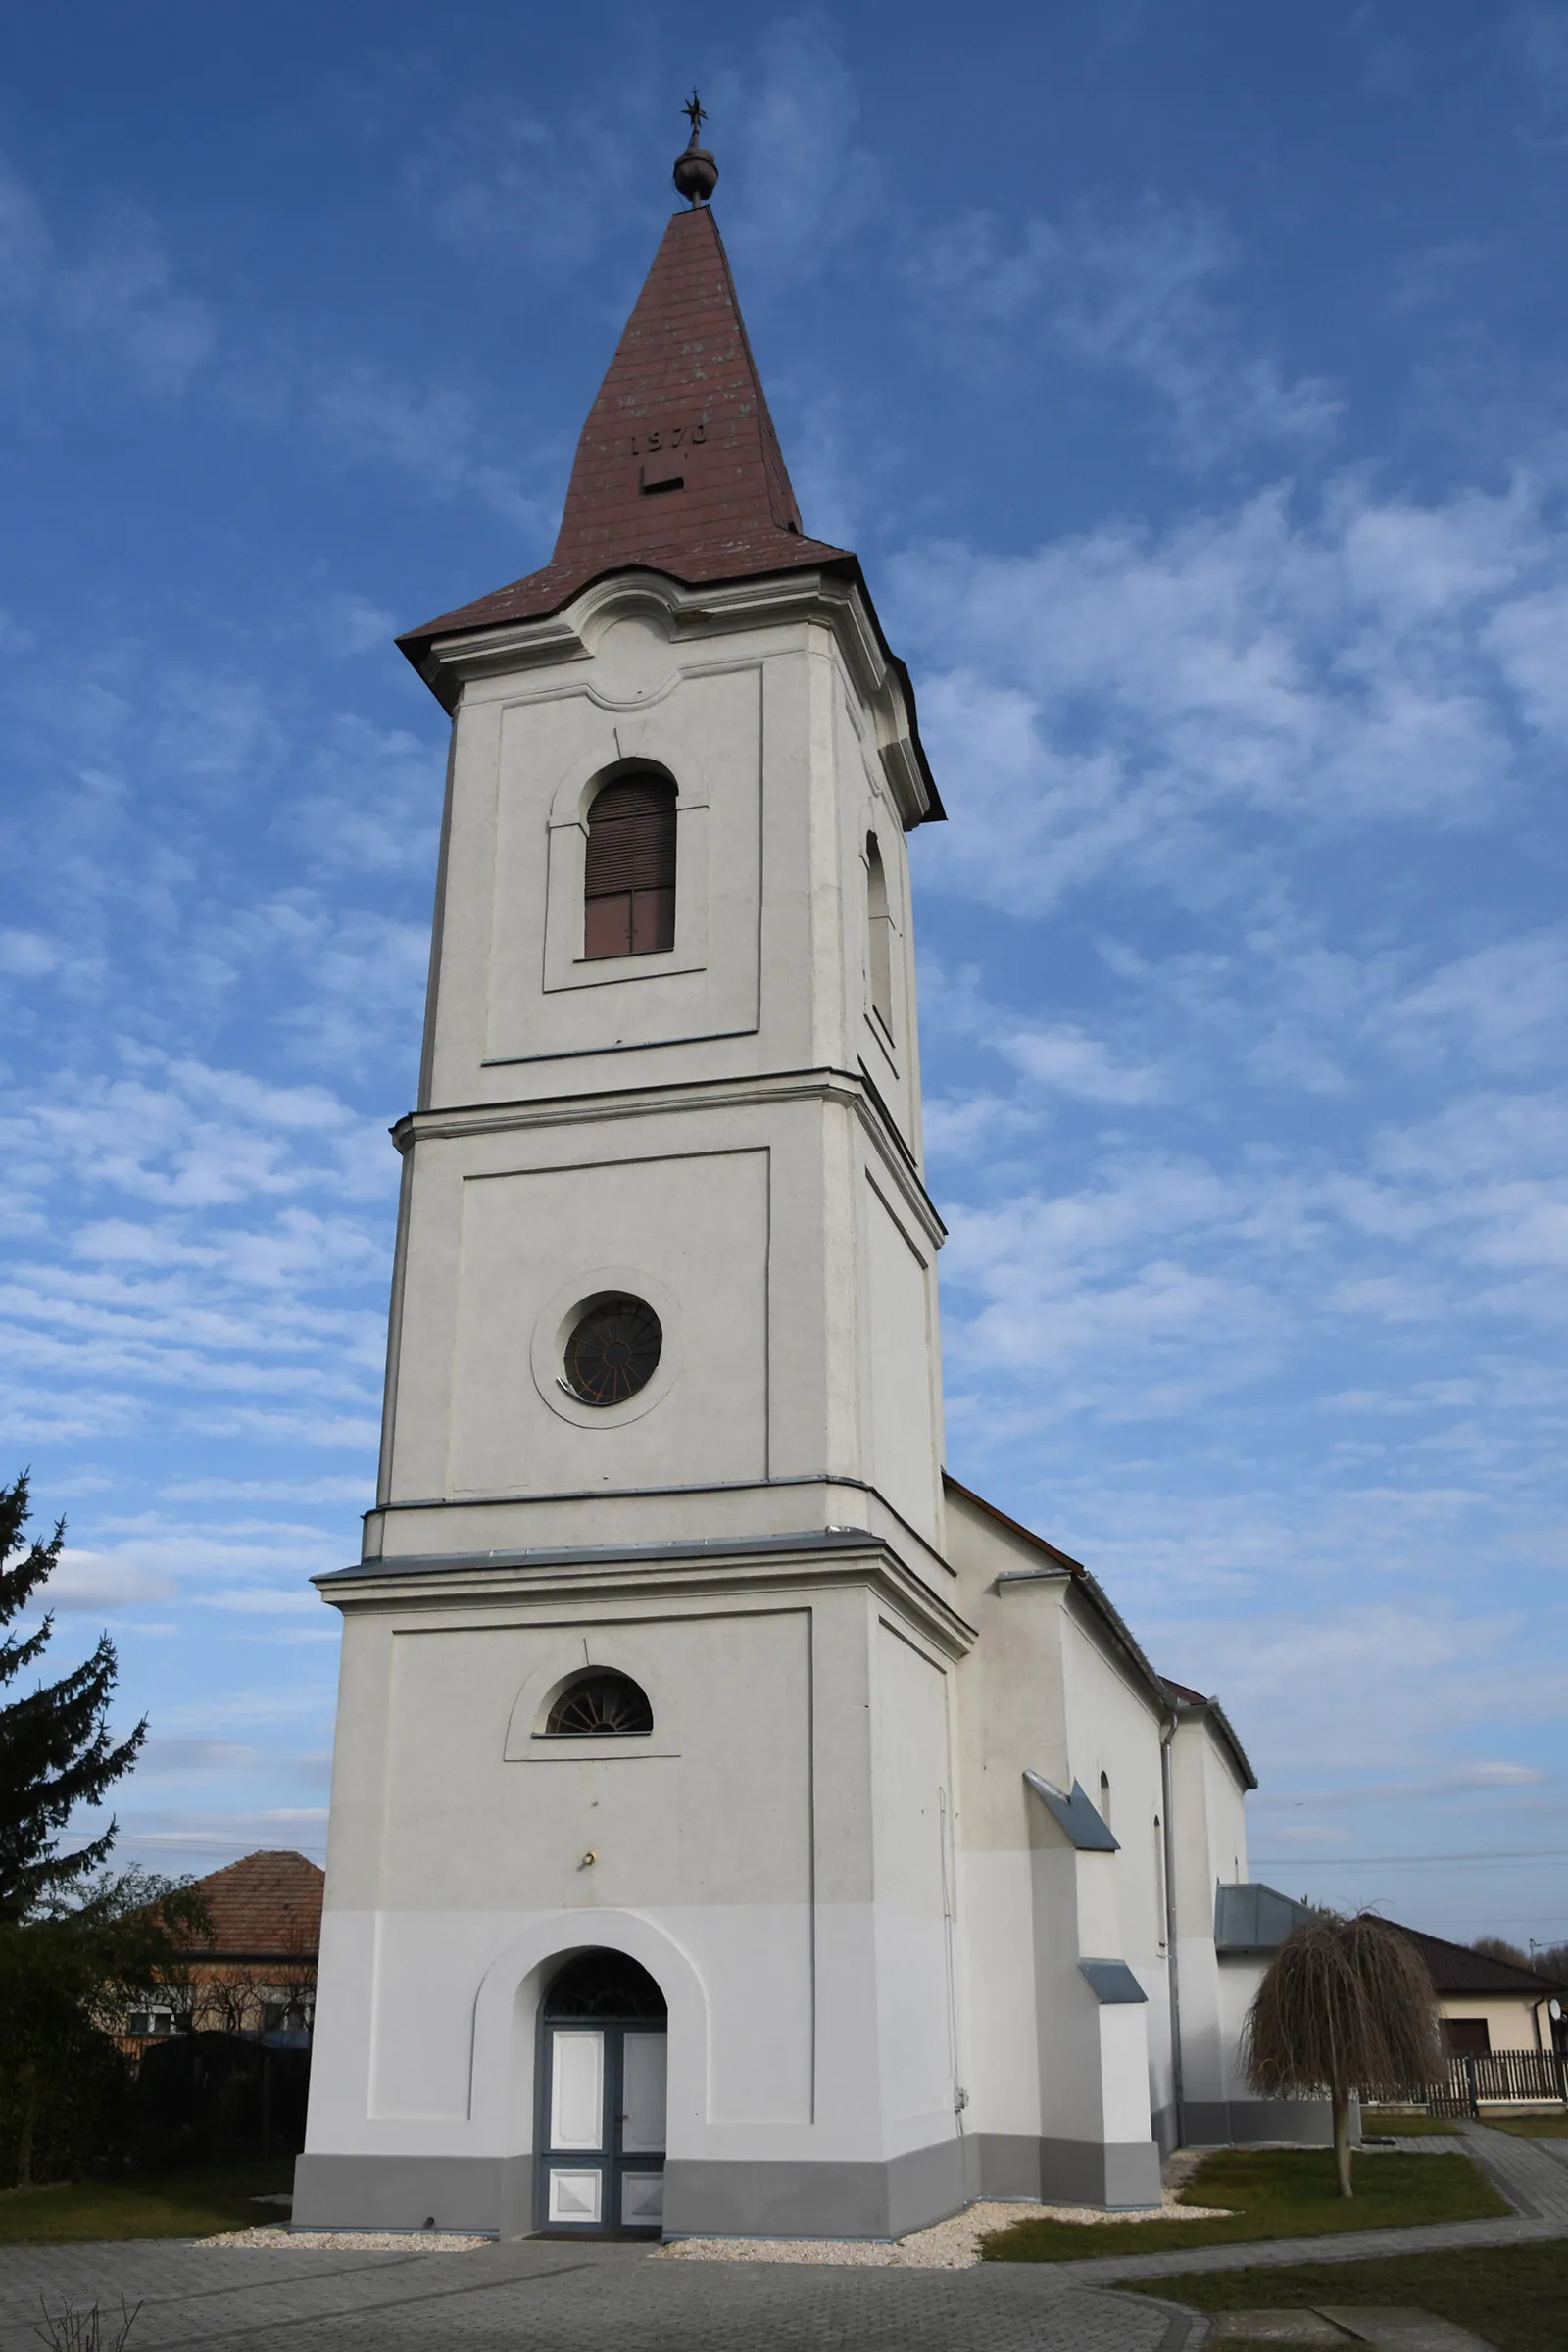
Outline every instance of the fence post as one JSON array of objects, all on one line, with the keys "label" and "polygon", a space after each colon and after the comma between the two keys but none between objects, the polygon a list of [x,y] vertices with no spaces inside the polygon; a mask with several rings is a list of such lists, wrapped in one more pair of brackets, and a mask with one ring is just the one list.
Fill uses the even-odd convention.
[{"label": "fence post", "polygon": [[1470,2117],[1479,2121],[1479,2103],[1477,2087],[1477,2073],[1475,2060],[1472,2055],[1466,2055],[1463,2061]]}]

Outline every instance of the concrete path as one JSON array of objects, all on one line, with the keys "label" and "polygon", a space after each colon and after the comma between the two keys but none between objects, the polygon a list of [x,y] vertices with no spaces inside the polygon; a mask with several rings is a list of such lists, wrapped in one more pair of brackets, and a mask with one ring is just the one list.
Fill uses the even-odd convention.
[{"label": "concrete path", "polygon": [[1519,2138],[1468,2120],[1457,2125],[1467,2149],[1499,2190],[1520,2213],[1557,2224],[1562,2230],[1568,2230],[1568,2140]]},{"label": "concrete path", "polygon": [[0,2250],[0,2349],[37,2352],[40,2296],[51,2312],[97,2303],[118,2318],[121,2296],[142,2305],[127,2352],[604,2352],[619,2344],[639,2352],[816,2352],[824,2346],[877,2352],[1197,2352],[1205,2323],[1154,2301],[1082,2287],[1039,2266],[988,2266],[946,2272],[653,2262],[643,2248],[529,2240],[464,2253],[353,2254],[206,2247],[183,2241],[139,2241],[73,2247],[14,2247]]}]

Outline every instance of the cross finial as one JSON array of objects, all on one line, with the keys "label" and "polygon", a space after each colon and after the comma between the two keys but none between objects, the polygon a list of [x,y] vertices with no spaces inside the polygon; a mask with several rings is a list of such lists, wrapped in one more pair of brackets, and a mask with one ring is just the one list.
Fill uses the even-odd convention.
[{"label": "cross finial", "polygon": [[675,161],[673,178],[677,190],[695,208],[710,199],[718,176],[718,169],[711,155],[700,145],[701,126],[708,117],[695,87],[684,108],[691,125],[689,145]]}]

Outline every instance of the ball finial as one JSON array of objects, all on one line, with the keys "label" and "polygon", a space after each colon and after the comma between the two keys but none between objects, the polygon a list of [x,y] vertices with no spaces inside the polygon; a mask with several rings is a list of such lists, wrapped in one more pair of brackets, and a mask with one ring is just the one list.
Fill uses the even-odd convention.
[{"label": "ball finial", "polygon": [[695,88],[684,109],[692,125],[689,144],[676,160],[673,171],[673,179],[677,192],[688,200],[694,208],[710,199],[719,175],[718,169],[711,153],[698,144],[701,125],[707,118]]}]

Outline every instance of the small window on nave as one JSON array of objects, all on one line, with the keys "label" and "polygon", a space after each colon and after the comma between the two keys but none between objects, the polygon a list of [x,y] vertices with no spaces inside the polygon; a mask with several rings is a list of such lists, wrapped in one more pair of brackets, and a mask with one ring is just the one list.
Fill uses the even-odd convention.
[{"label": "small window on nave", "polygon": [[675,934],[676,840],[677,789],[672,779],[651,768],[616,778],[599,792],[589,808],[585,880],[584,959],[593,959],[672,950]]},{"label": "small window on nave", "polygon": [[1100,1776],[1100,1796],[1099,1811],[1106,1827],[1111,1829],[1111,1797],[1109,1777],[1102,1770]]},{"label": "small window on nave", "polygon": [[865,847],[868,874],[868,964],[872,1007],[889,1037],[893,1037],[892,928],[885,869],[875,835],[867,834]]}]

